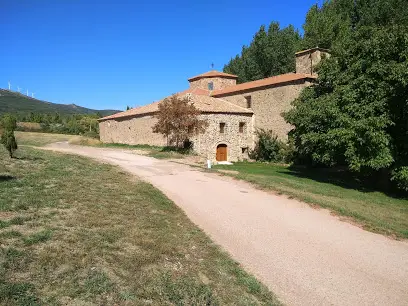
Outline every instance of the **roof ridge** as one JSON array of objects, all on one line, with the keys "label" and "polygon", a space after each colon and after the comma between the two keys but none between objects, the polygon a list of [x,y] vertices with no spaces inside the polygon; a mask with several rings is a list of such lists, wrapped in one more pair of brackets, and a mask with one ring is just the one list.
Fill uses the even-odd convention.
[{"label": "roof ridge", "polygon": [[309,74],[291,72],[289,73],[283,74],[261,79],[238,84],[221,89],[213,91],[211,96],[215,97],[219,95],[236,92],[248,90],[256,88],[265,87],[272,85],[290,82],[302,79],[313,78],[311,79],[316,79],[316,76]]}]

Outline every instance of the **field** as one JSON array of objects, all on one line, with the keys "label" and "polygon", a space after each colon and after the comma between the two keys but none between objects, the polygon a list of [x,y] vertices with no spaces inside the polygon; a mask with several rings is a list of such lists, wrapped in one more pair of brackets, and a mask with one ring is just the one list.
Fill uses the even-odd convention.
[{"label": "field", "polygon": [[[158,190],[113,166],[98,163],[88,159],[71,155],[65,155],[23,146],[16,152],[17,158],[9,159],[4,149],[0,148],[1,167],[0,172],[0,305],[215,305],[279,305],[277,298],[253,277],[244,272],[238,264],[211,242],[207,236],[189,221],[182,211]],[[20,144],[43,145],[49,142],[65,140],[71,136],[52,135],[57,138],[37,139],[25,136]]]},{"label": "field", "polygon": [[408,238],[408,200],[391,196],[362,186],[343,173],[333,171],[315,170],[289,167],[281,165],[262,163],[248,163],[243,162],[228,166],[214,166],[219,170],[229,170],[228,175],[250,182],[263,189],[272,190],[280,194],[284,194],[311,204],[330,209],[336,214],[345,217],[371,231],[400,238]]}]

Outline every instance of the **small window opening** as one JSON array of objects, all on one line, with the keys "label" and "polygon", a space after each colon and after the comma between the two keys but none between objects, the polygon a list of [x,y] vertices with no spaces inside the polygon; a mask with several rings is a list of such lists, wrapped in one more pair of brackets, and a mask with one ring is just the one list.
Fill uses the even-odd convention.
[{"label": "small window opening", "polygon": [[243,154],[249,153],[248,152],[248,147],[243,147],[242,149],[241,147],[242,153]]},{"label": "small window opening", "polygon": [[239,125],[239,132],[242,133],[244,132],[245,126],[245,122],[240,122]]},{"label": "small window opening", "polygon": [[252,108],[252,103],[251,96],[246,96],[245,99],[246,99],[247,107],[248,108]]},{"label": "small window opening", "polygon": [[214,89],[214,85],[213,82],[209,82],[208,85],[208,90],[212,90],[211,91]]},{"label": "small window opening", "polygon": [[225,133],[225,125],[227,124],[223,123],[220,123],[219,128],[220,126],[220,133]]}]

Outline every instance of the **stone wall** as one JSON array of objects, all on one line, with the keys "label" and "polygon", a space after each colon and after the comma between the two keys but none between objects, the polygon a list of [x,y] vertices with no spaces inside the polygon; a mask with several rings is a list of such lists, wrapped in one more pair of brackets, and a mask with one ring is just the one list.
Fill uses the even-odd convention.
[{"label": "stone wall", "polygon": [[[246,149],[246,152],[242,152],[243,148],[253,148],[254,143],[253,122],[253,114],[226,114],[216,113],[214,114],[205,114],[201,115],[202,120],[207,120],[209,125],[205,133],[192,138],[194,145],[194,151],[210,160],[215,161],[216,159],[216,149],[219,144],[227,144],[227,155],[228,161],[236,161],[246,159],[248,158],[248,150]],[[240,122],[246,123],[242,133],[239,132],[239,128]],[[225,123],[224,133],[220,133],[220,123]]]},{"label": "stone wall", "polygon": [[166,139],[161,134],[153,133],[152,130],[153,125],[156,123],[156,119],[151,115],[142,115],[142,116],[122,118],[107,120],[99,123],[100,133],[100,140],[105,143],[117,143],[134,145],[137,144],[143,144],[161,146],[166,146]]},{"label": "stone wall", "polygon": [[291,108],[291,102],[295,100],[300,94],[303,88],[310,86],[310,82],[302,80],[289,83],[276,85],[271,87],[259,89],[254,89],[243,92],[222,96],[221,98],[242,107],[247,107],[247,103],[246,96],[251,96],[252,109],[254,113],[254,118],[255,128],[271,129],[277,134],[280,139],[285,140],[287,139],[287,133],[291,130],[291,125],[285,122],[285,121],[281,114]]},{"label": "stone wall", "polygon": [[236,79],[217,77],[213,77],[211,78],[203,78],[196,80],[190,82],[190,88],[199,88],[203,89],[208,90],[208,83],[213,82],[213,90],[217,90],[236,85]]},{"label": "stone wall", "polygon": [[317,75],[314,70],[314,67],[325,57],[331,56],[330,55],[330,54],[324,51],[317,49],[313,49],[308,52],[304,52],[296,54],[296,73],[300,73]]},{"label": "stone wall", "polygon": [[[252,148],[254,143],[253,134],[253,121],[252,114],[229,114],[216,113],[212,114],[202,114],[200,119],[207,120],[209,125],[204,133],[192,138],[194,145],[194,151],[208,159],[216,161],[216,149],[218,144],[227,144],[227,150],[228,160],[233,161],[242,160],[248,157],[248,151],[242,153],[242,148]],[[150,115],[118,119],[107,120],[99,123],[101,141],[105,143],[117,143],[134,145],[139,144],[162,146],[166,146],[166,140],[161,134],[153,133],[152,128],[156,121],[154,117]],[[220,128],[219,126],[221,122],[226,123],[224,133],[220,133]],[[239,133],[239,125],[241,121],[245,123],[243,133]]]}]

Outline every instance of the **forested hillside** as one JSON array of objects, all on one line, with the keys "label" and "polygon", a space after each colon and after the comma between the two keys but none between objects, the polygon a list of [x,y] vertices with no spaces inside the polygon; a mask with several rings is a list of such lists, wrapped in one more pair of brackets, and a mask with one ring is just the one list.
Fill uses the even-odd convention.
[{"label": "forested hillside", "polygon": [[11,113],[20,117],[30,115],[30,113],[51,114],[57,113],[61,116],[77,114],[94,114],[98,113],[102,116],[106,116],[118,112],[117,110],[98,110],[90,109],[71,104],[69,105],[59,104],[43,101],[26,96],[20,93],[3,89],[0,89],[0,115],[4,113]]}]

